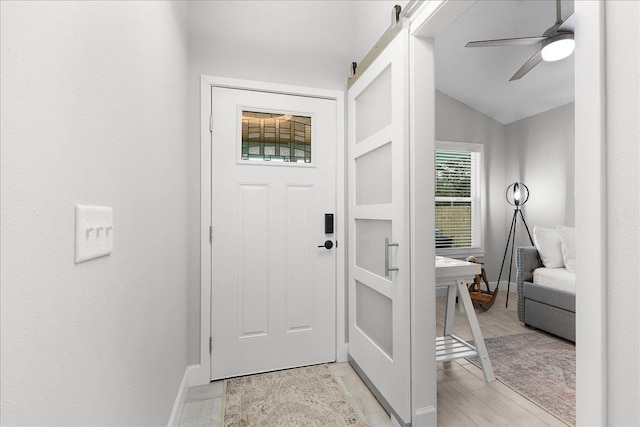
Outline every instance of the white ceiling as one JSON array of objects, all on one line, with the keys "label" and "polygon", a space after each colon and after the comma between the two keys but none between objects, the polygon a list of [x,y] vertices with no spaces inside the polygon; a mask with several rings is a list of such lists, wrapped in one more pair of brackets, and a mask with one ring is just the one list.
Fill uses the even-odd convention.
[{"label": "white ceiling", "polygon": [[[518,81],[509,82],[511,77],[541,46],[526,46],[464,48],[467,41],[518,37],[539,36],[556,21],[555,0],[510,0],[480,0],[435,40],[436,68],[436,87],[441,91],[504,124],[522,119],[574,101],[574,56],[555,62],[542,62]],[[564,0],[562,4],[562,19],[567,18],[573,11],[573,1]]]}]

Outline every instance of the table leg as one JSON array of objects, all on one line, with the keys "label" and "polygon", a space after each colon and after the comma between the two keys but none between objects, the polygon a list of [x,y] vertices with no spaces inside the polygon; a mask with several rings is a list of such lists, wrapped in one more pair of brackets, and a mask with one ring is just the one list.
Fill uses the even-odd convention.
[{"label": "table leg", "polygon": [[474,342],[481,364],[485,377],[486,381],[489,382],[496,380],[486,347],[472,303],[464,280],[459,280],[457,285],[459,292],[459,297],[461,302],[464,306],[467,315],[467,319],[470,327]]},{"label": "table leg", "polygon": [[444,331],[444,336],[451,335],[453,331],[455,312],[456,291],[456,286],[447,286],[447,299],[445,316]]}]

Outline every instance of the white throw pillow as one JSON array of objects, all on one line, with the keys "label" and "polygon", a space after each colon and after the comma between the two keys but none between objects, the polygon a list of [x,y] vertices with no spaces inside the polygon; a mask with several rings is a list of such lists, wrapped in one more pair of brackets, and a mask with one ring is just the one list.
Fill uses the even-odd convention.
[{"label": "white throw pillow", "polygon": [[556,229],[546,228],[535,226],[533,231],[535,245],[539,253],[541,260],[546,268],[560,268],[564,267],[564,263],[562,253],[560,237],[560,232]]},{"label": "white throw pillow", "polygon": [[560,235],[561,247],[563,260],[565,267],[569,272],[574,273],[576,272],[576,258],[575,235],[575,228],[560,225],[557,228]]}]

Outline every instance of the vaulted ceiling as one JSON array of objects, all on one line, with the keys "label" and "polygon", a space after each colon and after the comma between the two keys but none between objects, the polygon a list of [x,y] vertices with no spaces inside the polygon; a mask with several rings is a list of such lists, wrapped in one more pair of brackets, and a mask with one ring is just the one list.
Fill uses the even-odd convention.
[{"label": "vaulted ceiling", "polygon": [[[556,21],[556,2],[552,0],[522,1],[504,0],[493,1],[480,0],[435,40],[436,64],[436,87],[441,91],[504,124],[519,120],[574,101],[574,56],[555,62],[543,62],[519,80],[510,82],[511,77],[541,46],[523,46],[464,48],[467,41],[520,37],[539,36]],[[573,13],[573,1],[562,1],[562,15],[563,20]]]}]

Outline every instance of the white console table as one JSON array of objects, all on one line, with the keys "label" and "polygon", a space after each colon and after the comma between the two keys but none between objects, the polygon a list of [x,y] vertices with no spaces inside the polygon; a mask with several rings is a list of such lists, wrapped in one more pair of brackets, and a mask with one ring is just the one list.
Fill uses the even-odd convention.
[{"label": "white console table", "polygon": [[[447,361],[467,357],[478,356],[487,382],[495,381],[495,376],[485,344],[469,294],[467,285],[476,275],[481,273],[481,265],[444,257],[436,256],[435,262],[436,266],[436,287],[447,287],[447,298],[444,328],[444,336],[436,338],[436,362]],[[474,342],[472,345],[453,335],[456,295],[457,294],[466,314]]]}]

